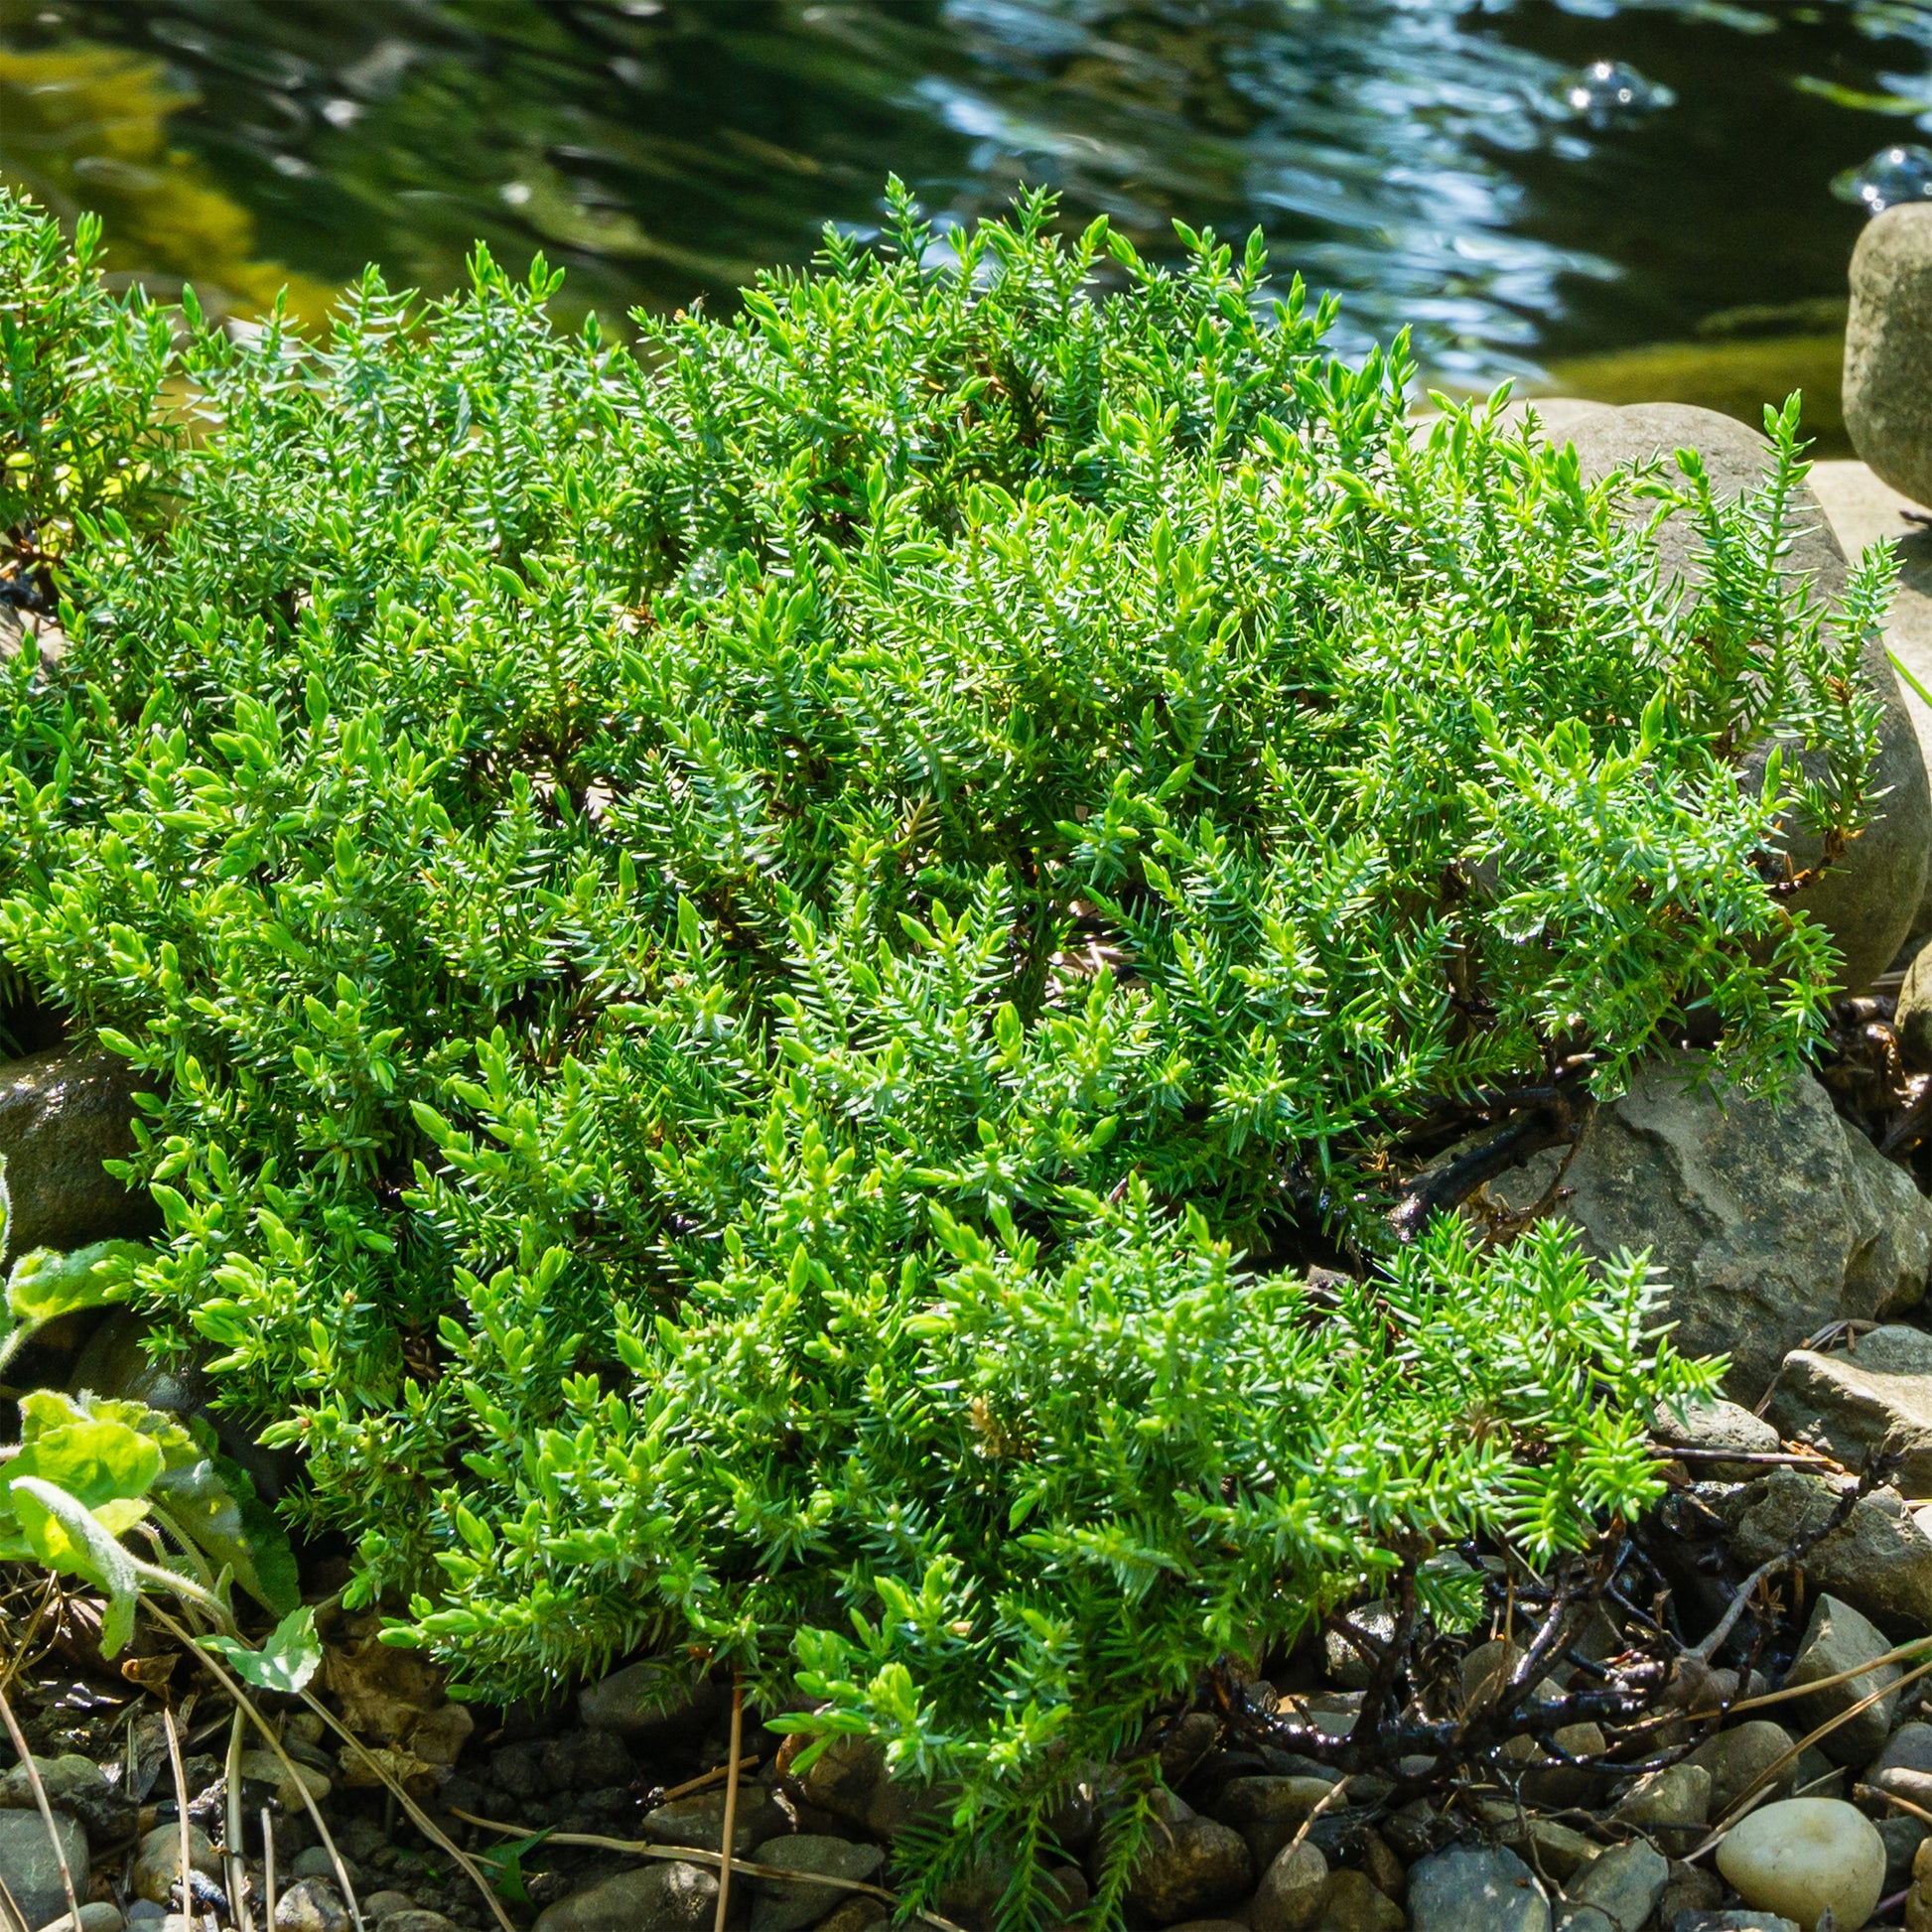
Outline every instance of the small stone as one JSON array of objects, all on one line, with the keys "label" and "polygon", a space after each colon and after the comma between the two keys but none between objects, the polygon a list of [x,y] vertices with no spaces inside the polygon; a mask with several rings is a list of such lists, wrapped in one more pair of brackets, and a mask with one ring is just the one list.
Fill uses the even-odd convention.
[{"label": "small stone", "polygon": [[1131,1916],[1161,1927],[1188,1919],[1212,1916],[1239,1899],[1253,1883],[1253,1858],[1242,1835],[1214,1820],[1196,1815],[1179,1800],[1168,1800],[1168,1817],[1151,1824],[1125,1899]]},{"label": "small stone", "polygon": [[[1866,1615],[1900,1627],[1932,1626],[1932,1536],[1918,1525],[1895,1490],[1881,1488],[1858,1500],[1846,1525],[1812,1546],[1805,1559],[1804,1572],[1813,1588],[1836,1595]],[[1800,1534],[1817,1531],[1839,1502],[1840,1487],[1828,1478],[1783,1467],[1743,1489],[1730,1540],[1731,1555],[1741,1565],[1758,1565],[1787,1550]]]},{"label": "small stone", "polygon": [[1231,1779],[1217,1794],[1210,1814],[1219,1822],[1240,1833],[1247,1844],[1256,1869],[1265,1869],[1316,1806],[1329,1796],[1332,1785],[1320,1779],[1264,1775]]},{"label": "small stone", "polygon": [[1649,1845],[1638,1841],[1605,1850],[1566,1887],[1566,1899],[1578,1904],[1596,1907],[1613,1921],[1618,1932],[1635,1932],[1654,1911],[1664,1891],[1669,1873],[1668,1862]]},{"label": "small stone", "polygon": [[[1687,1761],[1703,1766],[1711,1775],[1710,1813],[1721,1816],[1772,1765],[1788,1753],[1796,1741],[1782,1726],[1768,1720],[1750,1720],[1712,1736],[1690,1753]],[[1796,1766],[1795,1758],[1773,1782],[1773,1797],[1789,1796],[1794,1782]]]},{"label": "small stone", "polygon": [[1686,1911],[1679,1914],[1672,1927],[1672,1932],[1801,1932],[1801,1928],[1793,1921],[1777,1914],[1745,1908],[1725,1910]]},{"label": "small stone", "polygon": [[416,1901],[409,1893],[393,1889],[383,1889],[375,1892],[359,1901],[363,1917],[367,1921],[379,1922],[386,1917],[414,1910]]},{"label": "small stone", "polygon": [[1673,1928],[1681,1914],[1713,1911],[1721,1906],[1725,1891],[1723,1881],[1712,1869],[1672,1860],[1664,1893],[1657,1906],[1657,1924],[1663,1928]]},{"label": "small stone", "polygon": [[1283,1849],[1266,1868],[1252,1906],[1252,1932],[1308,1932],[1319,1915],[1329,1876],[1326,1859],[1313,1843],[1305,1841],[1292,1849]]},{"label": "small stone", "polygon": [[1884,1890],[1888,1893],[1903,1887],[1909,1881],[1918,1848],[1928,1840],[1928,1827],[1915,1816],[1894,1814],[1873,1821],[1887,1852]]},{"label": "small stone", "polygon": [[1600,1855],[1601,1848],[1593,1841],[1557,1821],[1522,1812],[1518,1806],[1502,1801],[1487,1801],[1478,1808],[1499,1842],[1532,1863],[1533,1867],[1564,1884]]},{"label": "small stone", "polygon": [[1920,1071],[1932,1071],[1932,943],[1920,948],[1911,961],[1897,996],[1893,1027],[1905,1058]]},{"label": "small stone", "polygon": [[1380,1833],[1370,1828],[1364,1835],[1359,1854],[1359,1869],[1387,1896],[1399,1904],[1405,1899],[1407,1886],[1407,1868]]},{"label": "small stone", "polygon": [[1530,1868],[1506,1849],[1454,1847],[1420,1861],[1409,1873],[1408,1916],[1414,1932],[1550,1932],[1553,1917],[1546,1893]]},{"label": "small stone", "polygon": [[273,1921],[275,1932],[347,1932],[351,1920],[343,1899],[334,1886],[320,1879],[304,1879],[291,1884],[277,1899]]},{"label": "small stone", "polygon": [[1469,1709],[1478,1702],[1488,1702],[1497,1696],[1523,1658],[1524,1653],[1515,1645],[1502,1639],[1493,1639],[1471,1649],[1462,1659],[1459,1668],[1459,1681],[1464,1709]]},{"label": "small stone", "polygon": [[1393,1902],[1359,1870],[1344,1868],[1331,1873],[1321,1906],[1317,1932],[1402,1932],[1410,1922],[1400,1905]]},{"label": "small stone", "polygon": [[[721,1789],[674,1801],[643,1814],[639,1835],[649,1843],[675,1848],[682,1847],[721,1852],[726,1795]],[[740,1792],[738,1813],[734,1826],[734,1856],[748,1856],[755,1846],[787,1832],[790,1822],[766,1790],[756,1787]]]},{"label": "small stone", "polygon": [[720,1692],[705,1668],[679,1660],[643,1660],[612,1674],[579,1694],[579,1716],[586,1729],[611,1731],[631,1742],[673,1741],[701,1733],[720,1707]]},{"label": "small stone", "polygon": [[[1653,1414],[1652,1435],[1667,1447],[1751,1453],[1776,1453],[1782,1447],[1777,1428],[1741,1405],[1713,1396],[1692,1396],[1659,1406]],[[1691,1471],[1699,1480],[1748,1480],[1762,1471],[1750,1462],[1735,1463],[1698,1457]]]},{"label": "small stone", "polygon": [[1176,1790],[1219,1740],[1220,1722],[1207,1712],[1189,1712],[1167,1730],[1160,1747],[1160,1764],[1163,1781],[1170,1790]]},{"label": "small stone", "polygon": [[[78,1920],[79,1932],[121,1932],[124,1922],[121,1910],[110,1901],[96,1901],[81,1904]],[[56,1920],[40,1928],[40,1932],[71,1932],[74,1922],[71,1914],[64,1911]]]},{"label": "small stone", "polygon": [[[1323,1653],[1325,1673],[1330,1682],[1348,1690],[1365,1690],[1371,1682],[1373,1667],[1367,1656],[1340,1631],[1330,1626],[1323,1634]],[[1358,1605],[1346,1612],[1347,1620],[1376,1644],[1386,1643],[1394,1637],[1395,1607],[1386,1600],[1379,1599]]]},{"label": "small stone", "polygon": [[303,1788],[319,1804],[330,1795],[333,1781],[318,1769],[292,1759],[286,1764],[271,1751],[248,1750],[241,1753],[240,1766],[244,1780],[271,1787],[282,1810],[292,1813],[306,1810]]},{"label": "small stone", "polygon": [[383,1932],[458,1932],[452,1920],[438,1912],[416,1908],[392,1914],[376,1922]]},{"label": "small stone", "polygon": [[792,1773],[790,1766],[815,1739],[804,1732],[787,1734],[777,1756],[777,1768],[797,1797],[814,1808],[856,1824],[863,1824],[887,1771],[885,1747],[871,1736],[837,1733],[803,1773]]},{"label": "small stone", "polygon": [[1625,1932],[1618,1922],[1600,1908],[1592,1905],[1576,1905],[1559,1903],[1555,1920],[1555,1932]]},{"label": "small stone", "polygon": [[1932,1333],[1902,1324],[1884,1324],[1858,1338],[1855,1352],[1800,1349],[1788,1353],[1767,1413],[1785,1435],[1819,1449],[1855,1468],[1880,1444],[1900,1458],[1894,1479],[1903,1493],[1921,1497],[1932,1492]]},{"label": "small stone", "polygon": [[1673,1850],[1689,1850],[1691,1841],[1701,1834],[1709,1815],[1712,1774],[1701,1765],[1684,1762],[1642,1777],[1618,1803],[1613,1814],[1619,1822],[1641,1828],[1661,1845]]},{"label": "small stone", "polygon": [[[293,1879],[318,1878],[333,1883],[337,1881],[336,1860],[326,1846],[315,1845],[306,1848],[297,1854],[287,1869],[287,1876]],[[354,1866],[349,1864],[348,1875],[352,1882],[356,1875]]]},{"label": "small stone", "polygon": [[[140,1841],[131,1881],[135,1894],[167,1907],[176,1901],[181,1881],[180,1825],[171,1823],[151,1829]],[[206,1834],[191,1823],[189,1830],[189,1855],[193,1869],[218,1881],[222,1864]]]},{"label": "small stone", "polygon": [[[1893,1647],[1881,1632],[1851,1606],[1828,1594],[1818,1598],[1784,1687],[1792,1691],[1873,1663]],[[1841,1764],[1866,1763],[1883,1749],[1896,1711],[1897,1697],[1889,1694],[1865,1710],[1838,1725],[1818,1741],[1826,1754]],[[1842,1717],[1872,1692],[1896,1684],[1901,1672],[1896,1664],[1884,1664],[1848,1681],[1794,1700],[1793,1715],[1808,1731]]]},{"label": "small stone", "polygon": [[800,1874],[798,1879],[776,1879],[762,1875],[753,1878],[752,1932],[798,1932],[824,1918],[841,1899],[841,1887],[808,1882],[812,1876],[869,1881],[882,1864],[884,1856],[880,1848],[819,1834],[801,1834],[772,1839],[758,1846],[753,1855],[755,1863],[775,1865]]},{"label": "small stone", "polygon": [[1845,1767],[1836,1765],[1816,1746],[1809,1745],[1799,1754],[1792,1795],[1812,1797],[1843,1797],[1847,1788],[1847,1772]]},{"label": "small stone", "polygon": [[126,1911],[129,1924],[154,1924],[168,1916],[158,1904],[144,1898],[136,1898],[131,1901]]},{"label": "small stone", "polygon": [[882,1901],[866,1894],[851,1894],[820,1923],[817,1932],[867,1932],[889,1916],[889,1907]]},{"label": "small stone", "polygon": [[623,1872],[556,1901],[541,1912],[531,1932],[710,1932],[716,1916],[718,1881],[714,1870],[678,1862],[658,1862],[638,1870]]},{"label": "small stone", "polygon": [[[58,1809],[71,1809],[76,1800],[107,1796],[110,1787],[102,1771],[93,1760],[78,1754],[67,1754],[53,1758],[34,1756],[33,1763],[51,1805]],[[38,1806],[25,1765],[17,1763],[0,1776],[0,1808],[34,1809]]]},{"label": "small stone", "polygon": [[1734,1826],[1717,1850],[1719,1869],[1748,1905],[1791,1917],[1807,1932],[1826,1909],[1833,1910],[1842,1932],[1856,1932],[1866,1923],[1882,1893],[1885,1867],[1884,1844],[1869,1820],[1852,1806],[1839,1800],[1798,1798],[1764,1806]]}]

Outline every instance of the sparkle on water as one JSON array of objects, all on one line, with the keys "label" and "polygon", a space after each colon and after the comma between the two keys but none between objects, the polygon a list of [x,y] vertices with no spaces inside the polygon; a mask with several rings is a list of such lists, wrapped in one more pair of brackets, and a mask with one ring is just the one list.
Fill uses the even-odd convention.
[{"label": "sparkle on water", "polygon": [[1902,202],[1932,199],[1932,149],[1919,144],[1902,144],[1885,148],[1856,170],[1849,170],[1834,181],[1834,191],[1841,199],[1860,205],[1874,214]]},{"label": "sparkle on water", "polygon": [[1103,211],[1145,249],[1174,253],[1173,217],[1237,235],[1261,225],[1280,268],[1345,292],[1346,346],[1412,323],[1431,369],[1477,381],[1569,354],[1691,336],[1713,312],[1837,295],[1863,210],[1832,195],[1835,177],[1865,210],[1923,193],[1927,150],[1901,144],[1860,168],[1876,145],[1932,122],[1932,0],[0,0],[0,171],[69,215],[92,202],[110,218],[122,270],[228,285],[238,301],[281,263],[317,298],[373,258],[397,281],[450,289],[475,237],[514,263],[541,249],[570,267],[569,299],[618,319],[632,306],[723,305],[760,263],[806,260],[824,221],[864,232],[888,171],[898,171],[948,222],[998,209],[1025,184],[1055,187],[1074,224]]}]

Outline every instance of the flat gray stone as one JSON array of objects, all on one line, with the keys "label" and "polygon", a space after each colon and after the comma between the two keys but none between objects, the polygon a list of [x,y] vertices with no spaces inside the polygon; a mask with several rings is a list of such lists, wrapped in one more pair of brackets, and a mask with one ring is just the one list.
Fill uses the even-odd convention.
[{"label": "flat gray stone", "polygon": [[[1746,1454],[1777,1453],[1782,1446],[1778,1429],[1743,1406],[1716,1396],[1692,1396],[1658,1406],[1652,1416],[1652,1434],[1657,1441],[1668,1447],[1709,1451],[1726,1450]],[[1761,1472],[1760,1466],[1749,1462],[1731,1463],[1700,1456],[1692,1467],[1694,1478],[1716,1480],[1747,1480]]]},{"label": "flat gray stone", "polygon": [[1825,1352],[1797,1349],[1786,1358],[1766,1414],[1786,1436],[1821,1449],[1854,1469],[1881,1444],[1902,1458],[1894,1479],[1905,1495],[1932,1495],[1932,1333],[1903,1324],[1886,1324],[1857,1337],[1852,1346]]},{"label": "flat gray stone", "polygon": [[1663,1895],[1669,1872],[1668,1861],[1642,1840],[1605,1850],[1568,1884],[1565,1895],[1567,1903],[1597,1908],[1611,1920],[1617,1932],[1638,1932]]},{"label": "flat gray stone", "polygon": [[635,1871],[622,1872],[553,1903],[539,1915],[531,1932],[711,1932],[716,1913],[718,1882],[715,1870],[679,1862],[659,1862]]},{"label": "flat gray stone", "polygon": [[[1719,1732],[1692,1751],[1687,1761],[1703,1766],[1711,1775],[1710,1813],[1721,1817],[1773,1764],[1781,1760],[1797,1741],[1785,1728],[1769,1719],[1752,1719]],[[1794,1758],[1773,1783],[1772,1798],[1791,1795],[1797,1766]]]},{"label": "flat gray stone", "polygon": [[1457,1846],[1420,1861],[1410,1871],[1407,1904],[1412,1932],[1552,1932],[1552,1911],[1546,1892],[1528,1865],[1505,1849]]},{"label": "flat gray stone", "polygon": [[[0,1881],[4,1881],[27,1925],[38,1926],[68,1913],[68,1902],[55,1846],[40,1812],[10,1809],[0,1812]],[[75,1822],[57,1811],[55,1823],[78,1898],[85,1900],[90,1878],[89,1849],[84,1833]]]},{"label": "flat gray stone", "polygon": [[814,1876],[862,1881],[871,1880],[884,1862],[882,1849],[822,1834],[803,1834],[772,1839],[755,1848],[754,1863],[776,1865],[799,1874],[796,1879],[777,1879],[761,1875],[753,1877],[752,1932],[798,1932],[825,1917],[847,1894],[842,1886],[809,1882]]},{"label": "flat gray stone", "polygon": [[680,1660],[648,1659],[624,1667],[584,1690],[579,1697],[580,1718],[586,1728],[614,1731],[625,1739],[655,1741],[686,1735],[707,1724],[719,1707],[720,1694],[706,1670]]},{"label": "flat gray stone", "polygon": [[[1829,1594],[1819,1596],[1783,1688],[1791,1689],[1825,1680],[1873,1661],[1894,1647],[1885,1635],[1850,1605]],[[1884,1748],[1896,1710],[1897,1696],[1888,1695],[1821,1737],[1820,1748],[1837,1763],[1866,1764]],[[1808,1730],[1838,1719],[1877,1688],[1897,1684],[1901,1673],[1897,1664],[1886,1664],[1838,1686],[1815,1691],[1793,1701],[1793,1717]]]}]

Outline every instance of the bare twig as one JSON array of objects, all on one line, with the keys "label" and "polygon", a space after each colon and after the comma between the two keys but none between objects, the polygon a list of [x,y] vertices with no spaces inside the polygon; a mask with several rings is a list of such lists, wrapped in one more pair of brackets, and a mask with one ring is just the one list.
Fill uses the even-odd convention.
[{"label": "bare twig", "polygon": [[162,1712],[178,1805],[181,1907],[182,1915],[192,1923],[194,1916],[192,1872],[192,1828],[189,1812],[189,1800],[178,1731],[172,1709],[164,1700]]},{"label": "bare twig", "polygon": [[[356,1932],[365,1932],[354,1889],[347,1876],[345,1864],[309,1786],[283,1748],[280,1737],[245,1693],[238,1681],[208,1652],[196,1644],[191,1634],[168,1613],[150,1600],[146,1606],[150,1614],[174,1635],[212,1674],[251,1721],[276,1757],[291,1784],[299,1791],[306,1809],[330,1858]],[[174,1728],[170,1720],[171,1742]]]},{"label": "bare twig", "polygon": [[721,1842],[721,1855],[714,1932],[725,1932],[732,1874],[740,1773],[739,1765],[742,1743],[744,1685],[742,1671],[735,1671],[731,1715],[728,1765]]},{"label": "bare twig", "polygon": [[233,1711],[225,1765],[225,1832],[224,1861],[230,1906],[239,1932],[253,1932],[252,1919],[245,1895],[245,1877],[241,1856],[243,1833],[241,1801],[243,1715],[238,1707]]},{"label": "bare twig", "polygon": [[79,1904],[68,1857],[39,1771],[24,1735],[4,1694],[0,1690],[0,1715],[23,1767],[56,1857],[73,1927],[79,1932]]},{"label": "bare twig", "polygon": [[[723,1855],[691,1847],[667,1847],[639,1841],[625,1841],[600,1835],[551,1832],[544,1837],[547,1844],[604,1850],[644,1859],[722,1865]],[[733,1858],[733,1868],[741,1874],[829,1887],[874,1897],[896,1907],[901,1902],[895,1893],[871,1883],[822,1873],[807,1873],[791,1868]],[[451,1815],[465,1822],[503,1836],[522,1839],[530,1836],[527,1827],[490,1820],[451,1806]],[[911,1914],[917,1921],[937,1927],[942,1932],[966,1932],[963,1927],[926,1909]]]},{"label": "bare twig", "polygon": [[264,1871],[264,1910],[267,1927],[274,1928],[277,1901],[275,1841],[270,1807],[263,1806],[261,1813],[261,1825],[263,1837]]},{"label": "bare twig", "polygon": [[[729,1776],[733,1767],[727,1762],[681,1784],[661,1791],[654,1802],[661,1804],[707,1789]],[[759,1761],[758,1754],[749,1754],[737,1759],[738,1771],[755,1769]]]}]

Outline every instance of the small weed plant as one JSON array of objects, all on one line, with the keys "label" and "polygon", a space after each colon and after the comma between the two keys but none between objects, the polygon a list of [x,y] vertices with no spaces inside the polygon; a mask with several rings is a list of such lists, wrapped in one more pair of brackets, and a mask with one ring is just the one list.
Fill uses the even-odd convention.
[{"label": "small weed plant", "polygon": [[[1487,1533],[1546,1557],[1655,1493],[1642,1426],[1656,1396],[1710,1383],[1656,1332],[1641,1262],[1588,1269],[1559,1226],[1491,1252],[1450,1216],[1398,1244],[1386,1222],[1421,1133],[1565,1070],[1606,1093],[1658,1038],[1696,1037],[1728,1079],[1776,1081],[1818,1035],[1835,965],[1828,938],[1791,906],[1778,847],[1791,828],[1857,835],[1876,729],[1857,668],[1887,588],[1874,564],[1829,613],[1781,569],[1799,459],[1795,407],[1773,417],[1762,490],[1718,501],[1694,456],[1597,481],[1491,403],[1407,425],[1405,348],[1349,368],[1322,352],[1329,308],[1265,300],[1265,257],[1194,236],[1182,271],[1151,268],[1100,226],[1062,239],[1042,199],[952,239],[946,265],[899,194],[888,241],[760,280],[733,320],[641,318],[634,345],[552,328],[548,269],[515,281],[480,255],[469,294],[424,307],[366,275],[323,344],[273,322],[240,338],[116,297],[32,207],[0,201],[0,570],[23,620],[0,654],[0,958],[21,986],[144,1076],[133,1183],[153,1190],[166,1233],[84,1276],[212,1354],[222,1405],[303,1457],[297,1519],[358,1539],[359,1590],[480,1693],[526,1690],[645,1645],[742,1668],[756,1700],[885,1741],[896,1769],[950,1794],[914,1896],[994,1839],[1040,1846],[1067,1781],[1225,1653],[1255,1657],[1402,1571],[1446,1623],[1474,1600],[1458,1540]],[[1662,582],[1646,516],[1674,510],[1702,533],[1697,586]],[[1023,1857],[1002,1911],[1015,1926],[1044,1909]],[[1131,1831],[1092,1907],[1117,1916]],[[1362,1259],[1355,1275],[1305,1270],[1319,1243]]]}]

